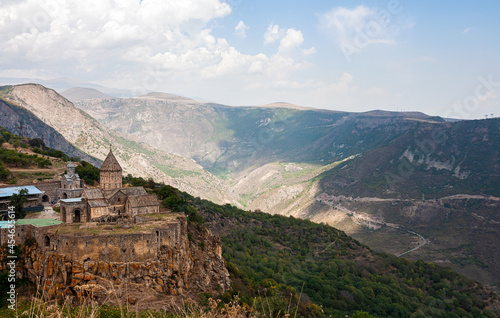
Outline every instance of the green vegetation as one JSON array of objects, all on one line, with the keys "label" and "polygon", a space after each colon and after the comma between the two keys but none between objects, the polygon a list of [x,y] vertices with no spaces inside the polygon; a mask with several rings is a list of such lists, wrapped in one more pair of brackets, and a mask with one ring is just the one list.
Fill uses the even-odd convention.
[{"label": "green vegetation", "polygon": [[100,173],[98,168],[93,166],[93,165],[85,161],[81,161],[81,163],[79,166],[75,167],[75,172],[84,180],[86,184],[90,185],[94,185],[97,182],[99,182],[99,177]]},{"label": "green vegetation", "polygon": [[342,232],[326,225],[316,224],[309,221],[256,212],[246,212],[230,205],[221,206],[198,198],[194,198],[171,187],[165,185],[162,190],[163,203],[180,211],[192,206],[206,219],[205,225],[221,235],[223,242],[223,255],[228,263],[234,290],[225,294],[222,299],[229,299],[235,294],[239,294],[243,303],[251,304],[255,297],[265,296],[272,300],[276,313],[286,305],[285,297],[297,296],[299,290],[303,290],[303,299],[311,299],[302,304],[303,316],[326,315],[341,317],[352,315],[366,318],[366,313],[375,317],[426,317],[495,317],[500,313],[485,309],[488,300],[496,299],[497,295],[484,289],[477,283],[447,268],[421,261],[413,262],[390,255],[375,253]]},{"label": "green vegetation", "polygon": [[41,168],[45,168],[51,166],[52,164],[50,160],[36,155],[28,155],[17,151],[4,148],[0,146],[0,161],[7,165],[11,165],[17,167],[29,167],[35,165]]},{"label": "green vegetation", "polygon": [[180,169],[176,169],[169,165],[170,166],[161,165],[157,164],[156,166],[163,172],[167,175],[174,178],[181,178],[185,176],[200,176],[203,174],[197,171],[192,171]]},{"label": "green vegetation", "polygon": [[[498,181],[498,170],[491,167],[498,166],[498,152],[491,150],[500,148],[500,135],[498,131],[500,119],[462,121],[454,123],[431,124],[422,122],[412,122],[410,126],[397,128],[403,133],[393,136],[392,140],[369,150],[346,165],[342,164],[320,175],[323,190],[341,195],[367,197],[373,196],[382,197],[395,197],[407,199],[419,199],[424,195],[426,199],[442,197],[457,194],[478,194],[500,196],[500,185]],[[407,151],[408,157],[402,156]],[[331,184],[334,179],[336,185]]]},{"label": "green vegetation", "polygon": [[183,212],[187,215],[188,223],[194,223],[201,227],[204,222],[204,220],[198,212],[196,208],[188,203],[187,201],[182,198],[182,194],[176,189],[167,185],[163,185],[155,191],[158,197],[162,202],[164,206],[170,209],[174,212]]},{"label": "green vegetation", "polygon": [[26,215],[26,211],[24,211],[23,206],[28,200],[26,196],[28,194],[28,190],[24,188],[23,187],[17,194],[15,193],[11,196],[10,201],[10,205],[14,207],[14,211],[15,213],[16,219],[24,219]]},{"label": "green vegetation", "polygon": [[[45,168],[52,165],[51,161],[43,156],[49,156],[62,159],[63,161],[67,161],[71,160],[76,161],[80,161],[80,159],[76,157],[71,158],[62,152],[46,146],[43,141],[39,138],[30,139],[21,137],[8,131],[4,128],[0,126],[0,165],[0,175],[0,180],[6,180],[7,176],[10,174],[3,165],[9,165],[17,167],[24,167],[37,166],[41,168]],[[42,156],[24,154],[18,151],[17,148],[31,149],[34,152]],[[12,144],[16,149],[16,150],[9,149],[2,147],[5,142]]]},{"label": "green vegetation", "polygon": [[127,176],[122,179],[123,184],[129,184],[132,186],[136,187],[141,186],[145,188],[154,189],[155,189],[157,185],[154,180],[151,177],[147,180],[141,177],[134,177],[130,174],[127,175]]},{"label": "green vegetation", "polygon": [[11,174],[10,170],[6,168],[4,164],[0,160],[0,181],[5,181],[10,178]]}]

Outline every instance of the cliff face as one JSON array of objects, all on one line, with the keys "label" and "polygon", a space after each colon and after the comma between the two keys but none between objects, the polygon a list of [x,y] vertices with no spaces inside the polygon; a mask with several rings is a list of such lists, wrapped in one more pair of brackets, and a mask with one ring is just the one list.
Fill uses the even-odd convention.
[{"label": "cliff face", "polygon": [[7,102],[0,100],[0,121],[2,126],[12,132],[21,134],[20,125],[22,122],[22,133],[24,137],[35,138],[39,138],[43,140],[47,146],[61,151],[72,157],[76,156],[95,165],[99,165],[100,163],[97,159],[88,155],[84,152],[78,149],[70,143],[56,130],[39,119],[31,112],[21,107],[16,106]]},{"label": "cliff face", "polygon": [[[170,227],[158,227],[158,224],[147,224],[155,229],[149,233],[123,233],[100,235],[87,235],[88,233],[75,233],[71,236],[58,233],[68,230],[58,226],[42,229],[33,228],[31,235],[37,243],[28,246],[24,246],[22,260],[18,265],[18,278],[26,278],[35,283],[48,299],[66,299],[76,304],[81,303],[88,297],[100,303],[119,305],[131,304],[143,309],[170,309],[187,297],[195,298],[200,292],[222,293],[230,287],[229,275],[221,254],[221,241],[207,230],[201,230],[187,226],[185,217],[179,217],[178,222],[170,222]],[[110,244],[96,244],[101,239]]]}]

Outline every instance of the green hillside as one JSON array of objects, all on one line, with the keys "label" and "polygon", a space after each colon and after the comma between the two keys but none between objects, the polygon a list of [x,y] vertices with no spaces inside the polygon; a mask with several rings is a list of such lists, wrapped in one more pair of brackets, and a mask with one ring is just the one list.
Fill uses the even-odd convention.
[{"label": "green hillside", "polygon": [[395,198],[419,198],[423,195],[427,198],[436,198],[456,194],[478,194],[500,196],[500,130],[500,119],[490,119],[486,120],[464,121],[453,123],[430,124],[426,123],[416,123],[401,135],[390,142],[368,152],[356,159],[334,168],[320,176],[321,188],[330,193],[354,196],[371,196]]},{"label": "green hillside", "polygon": [[[158,191],[164,203],[175,211],[185,211],[189,216],[189,220],[201,227],[205,226],[222,237],[224,257],[228,263],[234,289],[231,294],[239,294],[242,301],[251,304],[253,298],[267,298],[271,308],[275,313],[286,311],[287,297],[301,295],[301,316],[323,316],[343,317],[363,310],[375,317],[497,317],[500,312],[490,309],[499,304],[497,295],[485,289],[478,283],[447,268],[421,261],[415,262],[381,253],[376,253],[338,230],[326,225],[316,224],[309,221],[257,212],[246,212],[229,205],[222,206],[181,193],[170,187],[163,187]],[[205,223],[198,217],[198,213],[204,217]]]}]

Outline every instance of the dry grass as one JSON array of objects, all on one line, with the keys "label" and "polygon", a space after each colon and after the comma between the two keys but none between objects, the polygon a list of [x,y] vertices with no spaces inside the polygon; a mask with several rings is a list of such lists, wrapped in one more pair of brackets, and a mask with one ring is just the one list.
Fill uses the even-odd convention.
[{"label": "dry grass", "polygon": [[[192,301],[185,302],[183,306],[176,306],[176,309],[170,312],[165,312],[139,311],[131,309],[128,304],[125,306],[121,304],[123,300],[117,299],[119,305],[115,307],[109,307],[105,305],[100,305],[90,299],[90,297],[85,299],[81,305],[76,307],[72,305],[67,301],[62,302],[53,300],[49,301],[43,300],[43,296],[35,297],[30,301],[28,308],[17,312],[13,312],[11,317],[28,318],[107,318],[111,317],[128,318],[212,318],[220,317],[227,318],[255,318],[259,317],[278,318],[296,317],[297,313],[296,308],[288,308],[287,312],[274,315],[263,306],[260,310],[241,304],[237,296],[230,302],[225,304],[219,299],[209,299],[208,307],[202,307]],[[112,294],[117,297],[117,291],[113,290]],[[258,306],[254,301],[254,307]]]}]

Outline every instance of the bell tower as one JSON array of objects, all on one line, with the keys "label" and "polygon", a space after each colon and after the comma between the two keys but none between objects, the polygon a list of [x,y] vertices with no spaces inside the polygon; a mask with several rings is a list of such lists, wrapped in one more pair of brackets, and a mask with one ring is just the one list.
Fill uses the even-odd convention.
[{"label": "bell tower", "polygon": [[110,146],[110,151],[103,163],[100,169],[100,188],[104,190],[108,190],[113,189],[122,188],[122,169],[120,165],[112,152],[111,148]]}]

